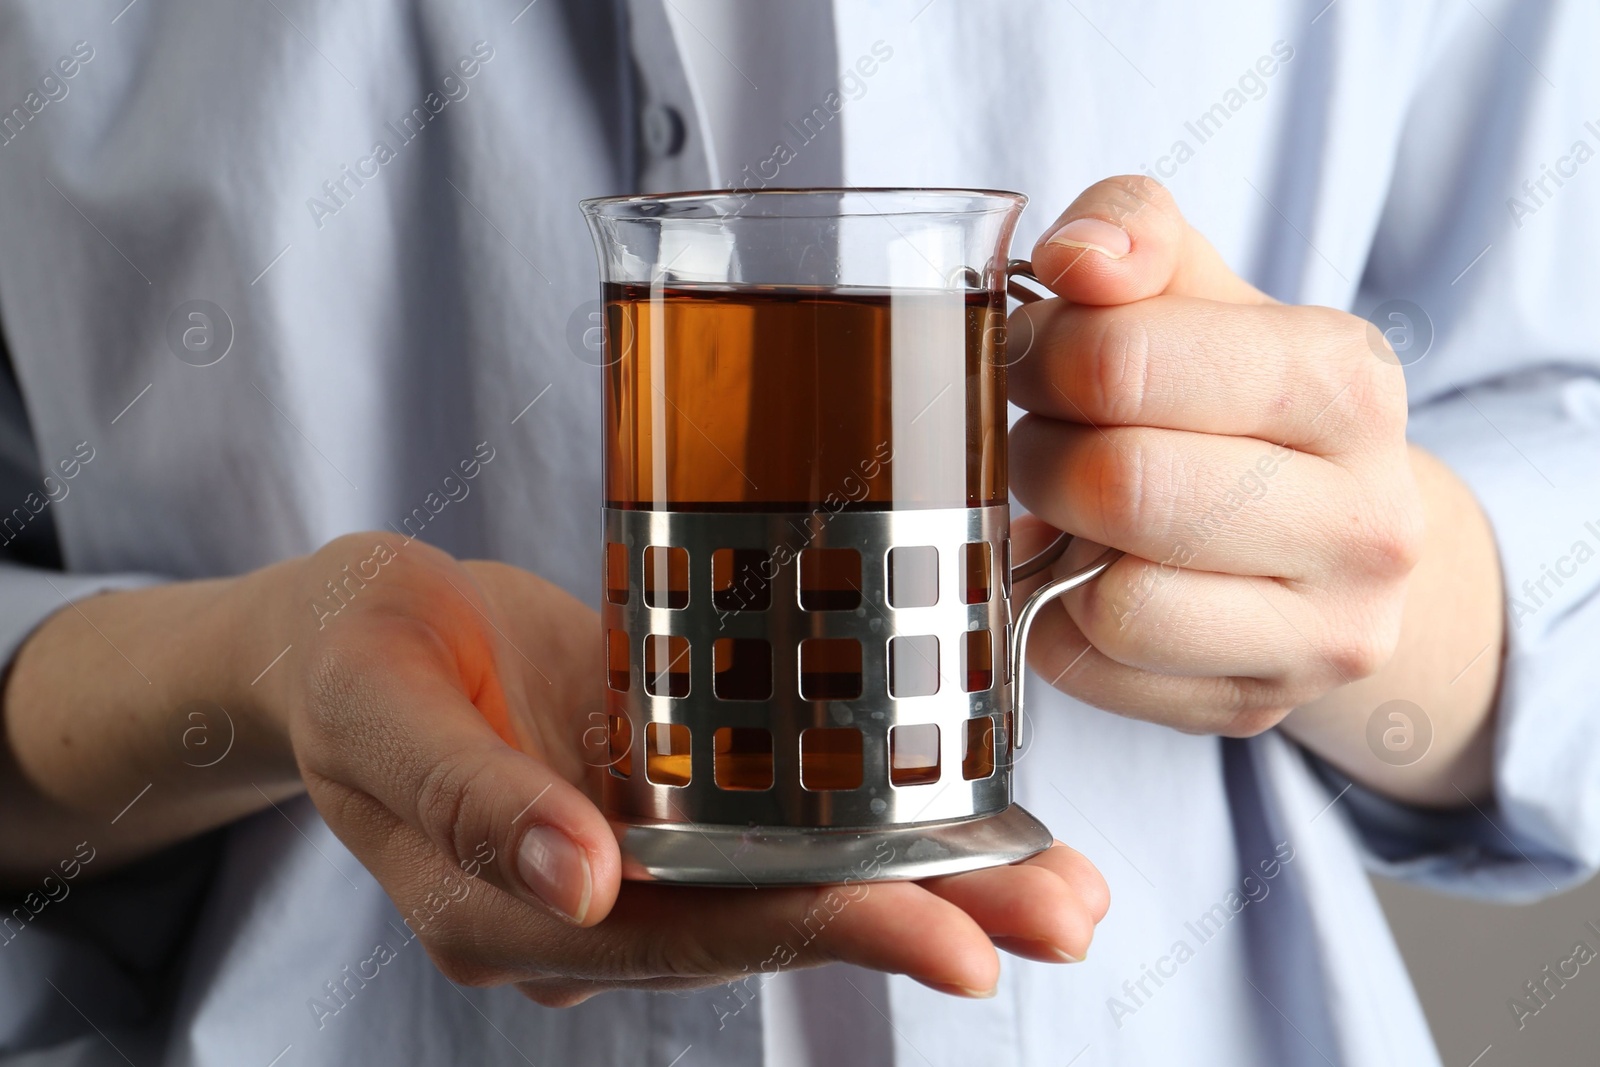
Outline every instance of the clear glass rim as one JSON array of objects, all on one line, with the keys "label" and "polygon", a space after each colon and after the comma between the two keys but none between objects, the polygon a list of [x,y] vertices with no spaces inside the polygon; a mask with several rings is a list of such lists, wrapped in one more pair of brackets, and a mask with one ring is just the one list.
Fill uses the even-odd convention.
[{"label": "clear glass rim", "polygon": [[[972,216],[1022,209],[1028,200],[1025,194],[1007,190],[949,187],[812,187],[750,190],[727,189],[686,191],[657,194],[628,194],[584,199],[579,202],[580,209],[591,220],[640,220],[666,218],[740,216],[755,219],[802,219],[926,215]],[[666,208],[706,208],[706,216],[663,214]],[[860,210],[847,209],[842,202],[861,201]],[[813,210],[785,210],[787,204],[797,208],[814,204]],[[873,204],[875,198],[893,203]]]}]

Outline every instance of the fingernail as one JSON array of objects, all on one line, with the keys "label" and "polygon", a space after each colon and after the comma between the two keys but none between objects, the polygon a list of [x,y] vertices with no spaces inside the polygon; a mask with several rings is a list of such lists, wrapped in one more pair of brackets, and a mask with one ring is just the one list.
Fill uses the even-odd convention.
[{"label": "fingernail", "polygon": [[987,990],[977,990],[964,986],[942,983],[928,983],[930,987],[938,991],[951,995],[974,999],[990,999],[996,996],[998,987],[993,987]]},{"label": "fingernail", "polygon": [[996,938],[995,942],[998,946],[1017,954],[1026,956],[1043,957],[1058,963],[1080,963],[1084,957],[1074,956],[1063,949],[1043,939],[1023,938]]},{"label": "fingernail", "polygon": [[1109,222],[1094,217],[1084,217],[1069,221],[1048,238],[1046,244],[1097,252],[1109,259],[1116,260],[1124,257],[1131,251],[1131,238],[1125,230]]},{"label": "fingernail", "polygon": [[592,875],[586,851],[563,832],[548,826],[533,826],[524,833],[518,848],[518,872],[529,890],[561,914],[580,924],[584,921],[592,894]]}]

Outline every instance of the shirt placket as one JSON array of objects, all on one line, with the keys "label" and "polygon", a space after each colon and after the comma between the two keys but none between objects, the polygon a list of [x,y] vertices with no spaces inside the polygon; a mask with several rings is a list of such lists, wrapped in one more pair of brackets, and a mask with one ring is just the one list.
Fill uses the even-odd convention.
[{"label": "shirt placket", "polygon": [[630,50],[636,76],[634,127],[637,145],[637,189],[642,192],[665,192],[707,188],[711,183],[706,133],[700,127],[688,77],[661,0],[628,0]]}]

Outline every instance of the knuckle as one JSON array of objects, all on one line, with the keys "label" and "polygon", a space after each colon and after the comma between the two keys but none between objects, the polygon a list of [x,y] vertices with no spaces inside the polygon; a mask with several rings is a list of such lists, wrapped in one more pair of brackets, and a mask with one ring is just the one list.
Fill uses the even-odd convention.
[{"label": "knuckle", "polygon": [[1331,643],[1323,654],[1338,676],[1334,683],[1364,679],[1376,673],[1388,662],[1394,651],[1395,642],[1385,627],[1356,626]]},{"label": "knuckle", "polygon": [[1097,316],[1097,328],[1093,334],[1088,383],[1093,417],[1115,424],[1136,424],[1145,407],[1149,379],[1152,339],[1142,315],[1121,309],[1110,309]]},{"label": "knuckle", "polygon": [[1120,434],[1125,440],[1120,448],[1101,438],[1091,454],[1086,473],[1090,484],[1096,488],[1096,501],[1103,532],[1097,540],[1111,546],[1125,546],[1144,529],[1147,517],[1150,473],[1147,454],[1138,442],[1136,434]]},{"label": "knuckle", "polygon": [[1085,901],[1070,896],[1059,904],[1055,910],[1056,920],[1060,927],[1062,940],[1071,953],[1081,959],[1085,956],[1092,943],[1097,922],[1090,905]]},{"label": "knuckle", "polygon": [[1222,712],[1225,717],[1231,719],[1238,716],[1248,717],[1270,711],[1275,708],[1290,704],[1282,678],[1243,675],[1223,677],[1228,689],[1222,701]]},{"label": "knuckle", "polygon": [[382,559],[384,572],[392,574],[412,568],[427,551],[438,552],[421,542],[407,542],[405,538],[388,531],[367,531],[342,535],[327,543],[313,555],[313,584],[320,584],[326,580],[361,572],[364,564],[369,572],[373,571],[372,563]]},{"label": "knuckle", "polygon": [[1262,310],[1275,325],[1274,336],[1279,339],[1316,339],[1315,343],[1302,349],[1303,361],[1296,368],[1300,373],[1311,374],[1319,384],[1331,388],[1328,397],[1349,384],[1354,372],[1367,369],[1365,363],[1346,342],[1344,320],[1348,316],[1332,308],[1318,305],[1283,305]]},{"label": "knuckle", "polygon": [[1291,708],[1280,706],[1241,713],[1235,716],[1231,724],[1230,736],[1242,739],[1258,736],[1275,727],[1287,716]]},{"label": "knuckle", "polygon": [[401,580],[421,580],[437,582],[440,574],[459,565],[455,558],[444,550],[420,540],[407,538],[390,531],[379,531],[365,536],[365,546],[362,550],[364,557],[379,557],[391,561],[383,565],[385,570],[393,570]]},{"label": "knuckle", "polygon": [[340,535],[327,542],[313,555],[315,559],[342,560],[348,558],[354,554],[365,550],[368,546],[369,535],[357,532]]},{"label": "knuckle", "polygon": [[1341,364],[1330,360],[1324,369],[1324,388],[1331,402],[1337,404],[1341,399],[1347,402],[1342,413],[1344,424],[1374,436],[1382,431],[1383,407],[1379,377],[1374,367],[1370,367],[1359,361]]},{"label": "knuckle", "polygon": [[1387,579],[1398,579],[1408,575],[1421,559],[1426,535],[1425,517],[1421,505],[1401,490],[1391,494],[1379,494],[1358,512],[1357,527],[1351,536],[1348,555],[1355,566],[1368,574]]},{"label": "knuckle", "polygon": [[1159,182],[1145,175],[1136,174],[1114,176],[1101,182],[1098,189],[1109,211],[1116,220],[1121,221],[1148,210],[1153,210],[1176,214],[1176,203],[1169,190]]},{"label": "knuckle", "polygon": [[1370,549],[1383,574],[1408,575],[1420,561],[1425,541],[1425,518],[1421,507],[1408,501],[1391,508],[1384,521],[1374,525],[1374,541]]},{"label": "knuckle", "polygon": [[[1279,310],[1283,315],[1297,319],[1296,325],[1303,331],[1309,329],[1312,336],[1336,338],[1342,346],[1352,341],[1359,342],[1365,350],[1366,322],[1347,312],[1331,306],[1316,304],[1291,305],[1282,305]],[[1362,361],[1351,358],[1352,363]]]},{"label": "knuckle", "polygon": [[1081,587],[1076,598],[1068,600],[1070,614],[1082,633],[1096,649],[1111,659],[1126,663],[1141,659],[1136,652],[1146,644],[1148,627],[1141,619],[1142,613],[1155,591],[1155,568],[1153,564],[1125,556],[1093,582]]},{"label": "knuckle", "polygon": [[436,846],[445,851],[451,859],[458,862],[473,855],[479,843],[489,839],[487,828],[476,815],[482,809],[473,795],[479,779],[460,760],[444,757],[424,771],[417,789],[416,802],[418,817]]},{"label": "knuckle", "polygon": [[1076,903],[1065,883],[1056,873],[1041,867],[1018,864],[1008,872],[1008,878],[1014,882],[1013,892],[1026,899],[1048,901],[1055,905],[1054,910],[1070,907]]},{"label": "knuckle", "polygon": [[1258,679],[1236,679],[1236,696],[1234,705],[1226,714],[1219,731],[1223,736],[1240,739],[1255,737],[1277,726],[1292,709],[1292,705],[1284,700],[1282,692],[1276,684]]},{"label": "knuckle", "polygon": [[1372,361],[1376,365],[1363,373],[1369,383],[1367,391],[1371,423],[1377,436],[1385,442],[1402,441],[1409,421],[1409,408],[1404,379],[1398,371],[1378,361]]},{"label": "knuckle", "polygon": [[1404,435],[1409,413],[1404,377],[1396,368],[1371,356],[1370,352],[1363,349],[1345,364],[1352,411],[1351,422],[1376,440],[1391,441]]},{"label": "knuckle", "polygon": [[412,603],[417,594],[443,594],[449,570],[459,565],[446,551],[388,530],[348,533],[332,540],[306,559],[302,572],[305,589],[314,609],[318,633],[328,628],[335,618],[342,618],[347,608],[357,615],[383,614],[401,605]]},{"label": "knuckle", "polygon": [[652,936],[640,938],[633,946],[629,969],[634,978],[702,978],[721,975],[729,971],[705,943],[696,938],[678,936],[671,932],[661,932]]},{"label": "knuckle", "polygon": [[1343,311],[1323,306],[1283,306],[1264,311],[1276,321],[1275,335],[1302,349],[1306,358],[1297,361],[1289,372],[1298,392],[1307,395],[1307,418],[1318,421],[1318,429],[1325,435],[1331,432],[1337,437],[1361,440],[1389,440],[1403,434],[1408,413],[1404,377],[1396,367],[1374,357],[1366,336],[1367,323]]}]

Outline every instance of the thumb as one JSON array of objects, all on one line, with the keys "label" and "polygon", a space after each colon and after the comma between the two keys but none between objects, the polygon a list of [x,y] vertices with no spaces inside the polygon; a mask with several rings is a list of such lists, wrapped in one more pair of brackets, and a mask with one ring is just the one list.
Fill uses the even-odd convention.
[{"label": "thumb", "polygon": [[542,760],[512,747],[496,734],[451,674],[438,649],[406,643],[406,635],[392,630],[363,648],[358,640],[325,659],[295,744],[308,788],[334,830],[373,873],[394,867],[397,840],[372,828],[370,819],[349,818],[351,794],[375,800],[457,866],[528,903],[538,902],[587,927],[607,915],[620,888],[621,861],[616,838],[602,813],[585,794]]},{"label": "thumb", "polygon": [[1077,304],[1117,305],[1163,294],[1190,296],[1226,302],[1252,304],[1272,303],[1271,299],[1232,272],[1208,241],[1187,223],[1166,186],[1142,175],[1126,175],[1105,179],[1087,188],[1066,210],[1035,247],[1032,263],[1038,278],[1056,294]]}]

